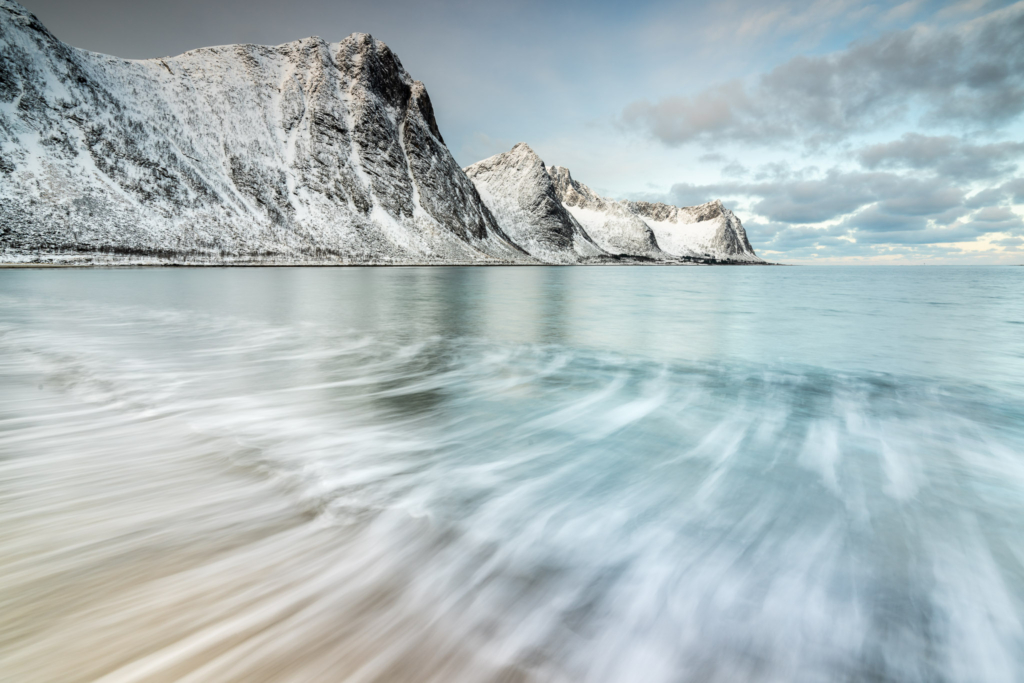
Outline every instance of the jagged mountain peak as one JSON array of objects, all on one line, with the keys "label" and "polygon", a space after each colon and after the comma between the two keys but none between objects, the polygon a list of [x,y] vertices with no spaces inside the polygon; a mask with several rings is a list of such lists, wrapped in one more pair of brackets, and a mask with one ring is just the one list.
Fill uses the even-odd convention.
[{"label": "jagged mountain peak", "polygon": [[497,154],[465,168],[466,175],[474,182],[484,201],[513,239],[533,255],[544,260],[567,263],[609,255],[595,243],[561,202],[557,190],[544,162],[526,143],[517,143],[510,151]]},{"label": "jagged mountain peak", "polygon": [[[488,205],[493,207],[499,205],[501,193],[519,198],[520,204],[529,196],[539,203],[550,198],[569,214],[590,240],[608,254],[639,256],[658,260],[671,259],[675,257],[760,262],[750,245],[739,219],[717,199],[696,207],[676,207],[667,204],[608,199],[573,177],[569,169],[562,166],[547,166],[527,144],[518,142],[510,151],[493,156],[467,168],[467,173],[477,186]],[[518,220],[528,220],[539,213],[535,211]],[[547,215],[557,215],[556,209],[549,209]],[[542,221],[533,218],[535,229]]]},{"label": "jagged mountain peak", "polygon": [[603,206],[607,201],[587,186],[573,178],[569,169],[561,166],[550,166],[548,171],[563,201],[569,206],[591,204]]},{"label": "jagged mountain peak", "polygon": [[276,46],[230,45],[201,48],[173,57],[131,60],[81,50],[62,43],[17,1],[0,0],[0,260],[69,259],[102,260],[96,253],[136,258],[226,262],[279,261],[417,262],[494,261],[577,263],[623,255],[663,259],[692,252],[668,249],[654,233],[689,234],[694,224],[718,231],[705,240],[712,254],[753,254],[737,217],[718,203],[686,208],[603,199],[563,167],[547,165],[526,142],[461,170],[444,144],[425,85],[413,79],[390,48],[369,33],[354,33],[333,44],[316,35]]},{"label": "jagged mountain peak", "polygon": [[634,201],[629,203],[637,212],[658,221],[669,221],[678,222],[677,218],[681,215],[685,215],[688,222],[693,222],[710,220],[723,216],[729,215],[736,216],[730,210],[726,208],[720,199],[715,199],[702,204],[688,207],[681,207],[659,202]]},{"label": "jagged mountain peak", "polygon": [[547,173],[547,167],[538,154],[526,142],[518,142],[507,152],[500,153],[476,163],[472,166],[480,168],[484,167],[491,168],[503,167],[528,168],[535,174]]},{"label": "jagged mountain peak", "polygon": [[0,0],[0,9],[22,18],[38,22],[35,16],[19,3],[12,0]]},{"label": "jagged mountain peak", "polygon": [[618,255],[631,255],[657,259],[668,257],[658,245],[655,235],[644,221],[634,215],[625,204],[603,198],[584,184],[574,179],[569,169],[561,166],[551,166],[548,171],[560,200],[598,245],[610,253]]},{"label": "jagged mountain peak", "polygon": [[525,142],[518,142],[511,148],[510,152],[517,155],[525,155],[538,158],[539,157],[529,145]]}]

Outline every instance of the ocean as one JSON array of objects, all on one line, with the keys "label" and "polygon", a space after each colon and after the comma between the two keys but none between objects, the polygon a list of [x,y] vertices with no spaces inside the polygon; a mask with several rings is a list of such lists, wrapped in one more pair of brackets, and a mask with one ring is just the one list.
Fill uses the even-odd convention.
[{"label": "ocean", "polygon": [[1024,267],[707,267],[576,267],[0,269],[0,681],[357,681],[774,682],[862,681],[1010,683],[1024,679]]}]

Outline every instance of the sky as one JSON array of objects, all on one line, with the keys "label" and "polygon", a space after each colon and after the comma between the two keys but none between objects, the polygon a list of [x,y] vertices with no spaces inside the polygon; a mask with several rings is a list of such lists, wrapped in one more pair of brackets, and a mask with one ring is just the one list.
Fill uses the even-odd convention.
[{"label": "sky", "polygon": [[463,166],[526,142],[549,164],[568,167],[575,178],[605,196],[691,205],[719,197],[740,216],[757,253],[770,260],[791,263],[1024,264],[1024,4],[993,0],[874,2],[856,0],[644,1],[631,2],[410,0],[335,1],[327,0],[21,0],[57,37],[74,46],[129,58],[161,57],[204,46],[237,43],[278,44],[314,35],[336,42],[353,32],[369,32],[392,47],[412,76],[427,85],[444,140]]}]

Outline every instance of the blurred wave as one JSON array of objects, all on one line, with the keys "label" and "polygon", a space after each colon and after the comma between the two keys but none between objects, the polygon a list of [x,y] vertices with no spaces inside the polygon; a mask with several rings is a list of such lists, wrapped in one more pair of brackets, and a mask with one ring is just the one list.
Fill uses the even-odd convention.
[{"label": "blurred wave", "polygon": [[1017,681],[1024,675],[1024,403],[1014,391],[911,374],[832,370],[793,362],[689,361],[553,343],[529,343],[465,335],[392,335],[389,328],[353,330],[312,318],[287,324],[187,309],[10,296],[0,298],[0,681]]}]

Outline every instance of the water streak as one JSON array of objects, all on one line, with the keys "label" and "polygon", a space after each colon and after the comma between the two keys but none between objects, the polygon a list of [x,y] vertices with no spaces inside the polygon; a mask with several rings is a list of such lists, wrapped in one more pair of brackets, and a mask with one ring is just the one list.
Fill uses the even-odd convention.
[{"label": "water streak", "polygon": [[[708,328],[688,331],[703,338],[640,350],[627,329],[610,345],[607,312],[566,314],[570,331],[520,340],[520,331],[480,323],[485,301],[437,285],[438,270],[412,296],[445,310],[456,299],[464,308],[444,326],[431,328],[434,307],[397,322],[374,309],[356,316],[361,294],[341,302],[337,316],[278,316],[275,299],[255,301],[229,315],[201,301],[204,278],[248,278],[251,271],[171,271],[190,292],[171,303],[150,291],[131,297],[104,281],[73,292],[13,281],[0,299],[0,680],[9,681],[983,681],[1017,681],[1024,675],[1024,406],[1017,380],[920,372],[865,369],[893,340],[865,341],[860,364],[846,347],[833,358],[799,362],[764,352],[777,329],[761,330],[761,361],[745,350],[711,354]],[[522,291],[573,291],[577,271],[520,271]],[[1006,347],[993,343],[987,353],[1004,371],[1015,368]],[[526,315],[522,296],[518,315],[536,332],[552,325],[545,315]],[[706,325],[747,325],[719,310]],[[700,309],[722,294],[713,288],[689,303]],[[354,281],[327,279],[346,292],[365,292]],[[377,306],[408,307],[377,291]],[[965,342],[935,343],[936,358]],[[652,269],[632,269],[626,278],[651,278]]]}]

